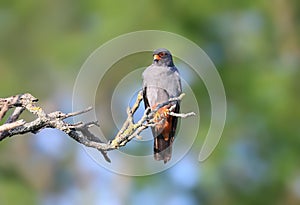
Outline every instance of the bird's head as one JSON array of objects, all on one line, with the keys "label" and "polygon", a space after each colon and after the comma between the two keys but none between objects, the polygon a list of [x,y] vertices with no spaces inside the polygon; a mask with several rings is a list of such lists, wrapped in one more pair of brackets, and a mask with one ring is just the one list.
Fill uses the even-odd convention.
[{"label": "bird's head", "polygon": [[174,66],[172,57],[171,53],[167,49],[161,48],[160,49],[156,49],[153,53],[153,64],[161,66],[170,66],[168,67]]}]

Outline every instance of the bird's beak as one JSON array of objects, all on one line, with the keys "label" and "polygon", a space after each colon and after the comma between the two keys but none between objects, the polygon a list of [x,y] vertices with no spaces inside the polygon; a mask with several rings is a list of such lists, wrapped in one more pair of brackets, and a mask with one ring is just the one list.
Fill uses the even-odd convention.
[{"label": "bird's beak", "polygon": [[160,60],[162,58],[157,54],[156,54],[153,56],[154,60]]}]

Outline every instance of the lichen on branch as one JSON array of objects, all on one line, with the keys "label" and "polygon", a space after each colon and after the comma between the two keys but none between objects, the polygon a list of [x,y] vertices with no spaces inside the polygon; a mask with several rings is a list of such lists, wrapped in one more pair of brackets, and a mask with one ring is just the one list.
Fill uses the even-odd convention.
[{"label": "lichen on branch", "polygon": [[[5,98],[0,98],[0,121],[3,119],[9,109],[14,109],[13,113],[8,118],[0,127],[0,141],[8,137],[29,133],[36,133],[45,128],[51,128],[60,130],[76,141],[88,147],[94,148],[100,151],[106,161],[110,162],[107,152],[111,150],[117,149],[125,145],[134,138],[139,138],[140,133],[147,128],[155,125],[160,122],[154,121],[154,115],[160,108],[173,102],[182,100],[184,93],[175,98],[169,99],[169,101],[159,104],[155,109],[151,110],[149,108],[145,110],[143,116],[135,123],[133,117],[143,99],[141,91],[139,93],[133,106],[127,108],[127,118],[119,131],[113,139],[106,143],[101,141],[99,137],[95,136],[89,129],[93,126],[99,126],[97,121],[85,122],[78,122],[74,124],[68,123],[64,121],[65,119],[85,113],[93,109],[90,107],[84,110],[70,113],[66,113],[59,111],[57,111],[46,114],[42,108],[37,105],[38,99],[33,96],[29,93],[21,94]],[[19,119],[24,110],[27,110],[37,117],[32,121],[28,122],[23,119]],[[172,105],[169,109],[169,114],[174,116],[183,118],[195,115],[193,112],[187,113],[174,113]]]}]

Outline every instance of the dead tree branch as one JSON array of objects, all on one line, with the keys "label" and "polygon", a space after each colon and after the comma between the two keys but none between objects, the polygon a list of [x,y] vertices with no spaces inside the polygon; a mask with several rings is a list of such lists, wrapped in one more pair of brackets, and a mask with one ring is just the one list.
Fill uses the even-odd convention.
[{"label": "dead tree branch", "polygon": [[[124,146],[135,137],[139,138],[140,133],[147,128],[162,122],[155,121],[154,118],[155,113],[161,108],[173,102],[182,100],[184,94],[183,94],[164,103],[159,104],[154,110],[146,109],[142,117],[136,122],[134,122],[134,114],[139,107],[142,100],[142,92],[140,92],[137,97],[136,101],[132,107],[127,109],[127,118],[122,127],[114,138],[107,143],[103,142],[88,129],[94,126],[98,126],[97,122],[79,122],[75,124],[71,124],[64,121],[64,119],[79,115],[88,112],[92,109],[91,107],[81,111],[69,113],[64,113],[60,111],[57,111],[46,114],[41,107],[36,106],[38,99],[34,97],[29,93],[17,95],[6,98],[0,98],[0,119],[1,121],[9,109],[14,109],[12,114],[3,125],[0,125],[0,141],[8,137],[28,133],[36,133],[45,128],[52,128],[60,130],[76,141],[88,147],[91,147],[99,150],[106,160],[106,161],[110,162],[107,152]],[[37,117],[34,121],[28,122],[22,119],[18,120],[24,110],[27,110]],[[194,112],[181,114],[173,112],[174,106],[170,106],[168,115],[185,118],[196,114]]]}]

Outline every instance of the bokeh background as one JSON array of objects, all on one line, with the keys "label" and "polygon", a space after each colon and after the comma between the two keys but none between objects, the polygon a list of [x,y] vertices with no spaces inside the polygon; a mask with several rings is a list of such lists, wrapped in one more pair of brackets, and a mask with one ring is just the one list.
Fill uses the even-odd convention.
[{"label": "bokeh background", "polygon": [[[221,140],[213,154],[202,164],[196,160],[210,121],[210,103],[205,87],[201,81],[195,81],[190,85],[199,100],[201,115],[201,130],[192,150],[175,166],[159,174],[141,177],[122,176],[111,172],[98,165],[87,155],[82,146],[58,131],[52,130],[45,130],[35,135],[18,136],[0,142],[0,204],[40,204],[45,205],[56,204],[60,205],[77,204],[165,204],[169,205],[224,204],[300,204],[300,130],[299,125],[300,109],[298,108],[300,100],[299,84],[300,70],[300,2],[295,0],[284,0],[264,1],[260,0],[190,1],[128,1],[90,0],[78,2],[68,0],[22,1],[0,0],[0,96],[4,97],[28,91],[40,99],[40,103],[48,112],[56,110],[71,111],[72,105],[72,90],[77,74],[85,60],[95,49],[107,41],[124,33],[140,30],[151,29],[169,31],[182,35],[198,44],[210,57],[215,64],[223,81],[227,96],[228,108],[226,126]],[[109,134],[117,131],[106,128]],[[30,115],[24,114],[23,118],[30,119]]]}]

